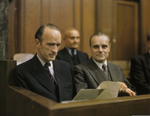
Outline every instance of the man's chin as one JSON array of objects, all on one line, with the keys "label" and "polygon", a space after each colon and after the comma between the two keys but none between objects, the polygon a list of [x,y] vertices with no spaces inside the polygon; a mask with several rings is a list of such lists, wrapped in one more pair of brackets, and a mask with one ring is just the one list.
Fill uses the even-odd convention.
[{"label": "man's chin", "polygon": [[100,63],[102,63],[106,60],[104,59],[98,59],[96,60]]},{"label": "man's chin", "polygon": [[54,61],[55,60],[55,56],[54,58],[49,58],[50,61]]},{"label": "man's chin", "polygon": [[77,46],[72,46],[72,49],[77,49],[79,47]]}]

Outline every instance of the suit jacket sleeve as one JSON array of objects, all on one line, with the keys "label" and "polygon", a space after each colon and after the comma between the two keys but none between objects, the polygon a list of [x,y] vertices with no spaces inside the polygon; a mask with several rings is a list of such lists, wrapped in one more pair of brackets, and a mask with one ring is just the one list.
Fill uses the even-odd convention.
[{"label": "suit jacket sleeve", "polygon": [[88,88],[88,86],[86,81],[84,77],[85,77],[84,73],[82,69],[82,68],[77,65],[74,67],[74,71],[75,83],[76,93],[78,93],[82,87],[82,89],[84,89]]},{"label": "suit jacket sleeve", "polygon": [[20,73],[21,71],[20,72],[18,67],[15,67],[14,71],[12,72],[14,73],[13,77],[15,81],[16,85],[17,85],[24,88],[29,89],[25,80],[22,74]]},{"label": "suit jacket sleeve", "polygon": [[123,80],[123,81],[129,88],[135,91],[135,87],[132,86],[132,85],[127,79],[122,70],[120,66],[119,67],[122,74]]}]

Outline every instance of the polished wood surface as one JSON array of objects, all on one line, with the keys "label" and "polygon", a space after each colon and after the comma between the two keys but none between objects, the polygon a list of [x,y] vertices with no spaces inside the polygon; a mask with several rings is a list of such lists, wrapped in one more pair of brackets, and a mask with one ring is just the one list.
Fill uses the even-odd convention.
[{"label": "polished wood surface", "polygon": [[141,20],[140,25],[140,33],[139,31],[140,39],[140,43],[139,41],[140,47],[140,53],[144,53],[148,51],[147,42],[147,34],[149,29],[150,31],[150,12],[149,11],[150,1],[148,0],[149,1],[145,0],[140,0],[140,6],[139,4],[140,8],[139,10],[140,14],[140,22]]},{"label": "polished wood surface", "polygon": [[22,115],[26,114],[26,116],[42,116],[40,115],[49,116],[78,116],[84,116],[82,115],[91,116],[101,116],[99,115],[108,116],[119,116],[119,115],[123,116],[140,115],[146,115],[150,114],[149,107],[150,109],[150,95],[144,95],[132,97],[125,97],[109,99],[101,100],[93,100],[81,101],[69,103],[65,103],[63,104],[54,102],[46,98],[29,91],[22,88],[11,86],[9,88],[9,96],[12,96],[8,100],[7,112],[9,116],[9,114]]},{"label": "polished wood surface", "polygon": [[[37,1],[29,0],[14,0],[10,3],[9,24],[9,55],[8,59],[12,59],[14,53],[19,52],[27,53],[31,53],[36,54],[37,50],[35,43],[34,35],[38,27],[46,23],[52,23],[56,25],[60,28],[62,35],[64,35],[64,33],[67,28],[74,27],[80,32],[81,36],[81,42],[79,50],[86,52],[91,56],[89,49],[89,39],[92,34],[96,32],[102,32],[108,34],[110,37],[112,46],[109,58],[109,60],[130,60],[134,56],[145,52],[148,50],[146,40],[147,31],[150,27],[150,22],[149,24],[150,16],[150,12],[148,12],[150,1],[148,0],[35,0]],[[62,40],[61,50],[65,46]]]},{"label": "polished wood surface", "polygon": [[115,23],[114,34],[113,43],[112,47],[115,47],[114,57],[115,59],[113,60],[129,60],[134,56],[138,55],[138,36],[139,32],[138,21],[138,3],[134,2],[120,1],[116,1],[115,6],[115,16],[114,25]]},{"label": "polished wood surface", "polygon": [[0,76],[0,116],[6,116],[7,106],[7,94],[8,90],[7,92],[8,82],[10,85],[14,85],[15,84],[13,80],[11,79],[13,78],[9,78],[10,74],[12,77],[12,71],[13,69],[16,65],[16,61],[4,60],[0,60],[0,73],[1,71]]}]

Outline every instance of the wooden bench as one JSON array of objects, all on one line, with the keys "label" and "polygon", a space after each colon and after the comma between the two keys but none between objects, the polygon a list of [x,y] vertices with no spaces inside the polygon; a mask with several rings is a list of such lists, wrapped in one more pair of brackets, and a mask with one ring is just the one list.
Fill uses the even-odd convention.
[{"label": "wooden bench", "polygon": [[101,116],[123,116],[142,115],[146,115],[150,114],[150,109],[149,111],[150,105],[150,95],[145,95],[130,97],[123,97],[110,99],[98,100],[91,100],[74,102],[70,103],[66,103],[62,104],[63,103],[57,103],[51,100],[32,92],[23,88],[15,86],[15,84],[12,78],[12,71],[15,66],[16,66],[16,62],[14,61],[0,61],[0,72],[1,70],[0,77],[0,93],[1,91],[0,100],[0,116],[52,116]]}]

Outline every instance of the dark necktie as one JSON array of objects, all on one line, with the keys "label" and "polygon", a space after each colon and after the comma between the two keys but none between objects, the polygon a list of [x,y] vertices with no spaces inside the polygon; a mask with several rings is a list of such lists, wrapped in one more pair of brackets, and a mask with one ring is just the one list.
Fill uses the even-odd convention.
[{"label": "dark necktie", "polygon": [[54,79],[49,69],[50,63],[45,63],[44,67],[45,67],[46,70],[50,77],[50,78],[54,84],[56,84]]},{"label": "dark necktie", "polygon": [[77,65],[78,63],[77,55],[74,54],[75,49],[73,49],[71,50],[72,54],[72,58],[74,65]]},{"label": "dark necktie", "polygon": [[107,66],[104,64],[102,66],[104,72],[108,78],[107,78],[109,81],[109,74]]}]

